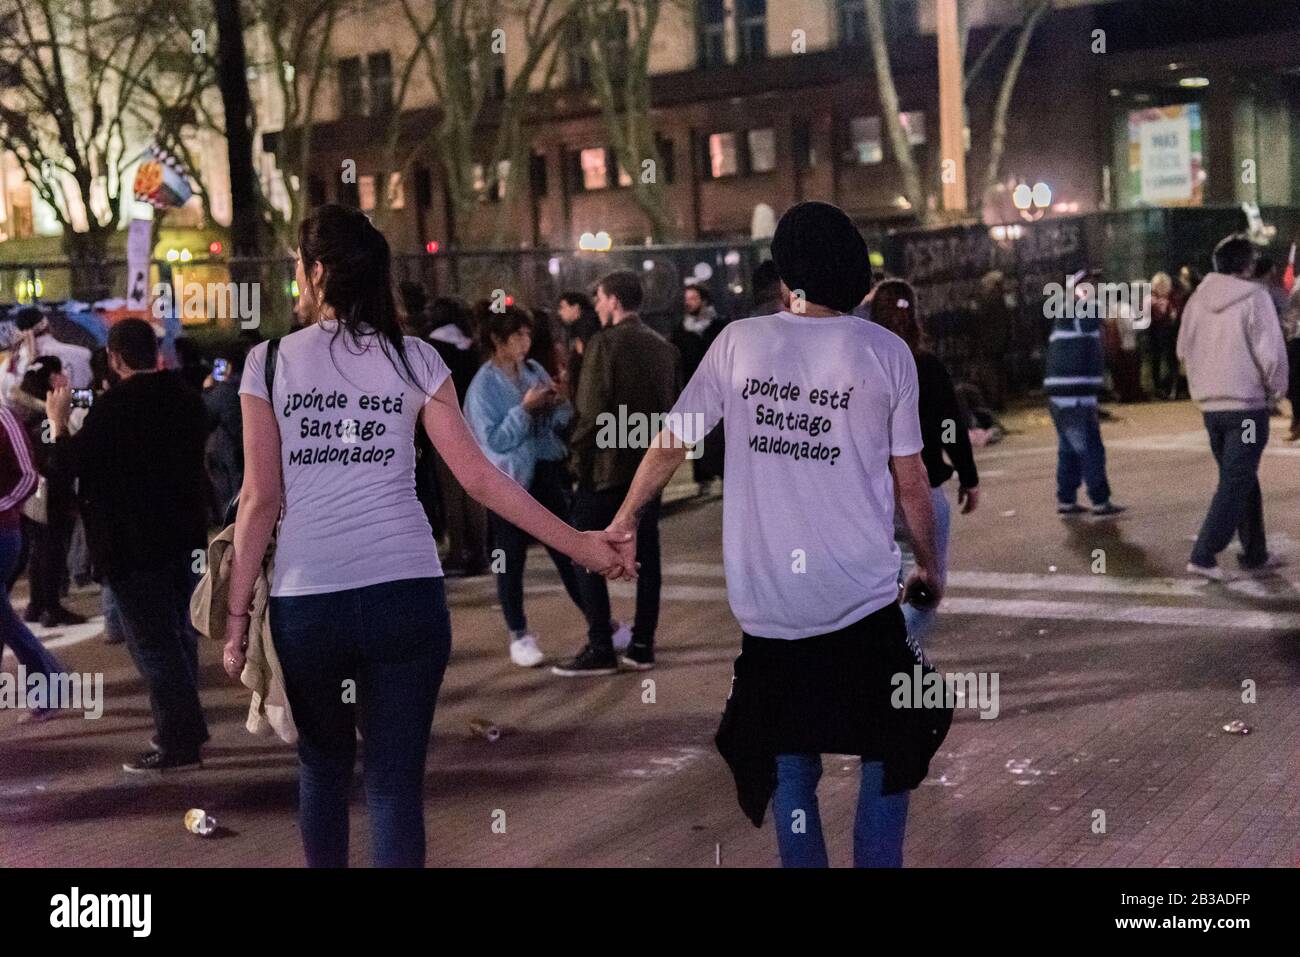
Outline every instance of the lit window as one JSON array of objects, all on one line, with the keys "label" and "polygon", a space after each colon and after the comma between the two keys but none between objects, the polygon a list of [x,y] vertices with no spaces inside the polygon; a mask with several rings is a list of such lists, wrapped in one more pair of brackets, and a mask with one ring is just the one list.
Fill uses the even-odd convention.
[{"label": "lit window", "polygon": [[606,162],[606,152],[604,148],[596,147],[582,150],[580,156],[583,186],[584,190],[597,190],[606,188],[608,184],[608,176]]},{"label": "lit window", "polygon": [[776,165],[776,153],[775,134],[772,128],[749,130],[747,134],[750,165],[750,173],[763,173],[772,171]]},{"label": "lit window", "polygon": [[404,187],[402,173],[394,172],[389,175],[386,200],[388,208],[396,210],[404,209]]},{"label": "lit window", "polygon": [[850,160],[860,165],[868,165],[880,163],[883,158],[881,135],[881,117],[855,117],[850,122]]},{"label": "lit window", "polygon": [[736,175],[738,171],[738,162],[737,139],[735,133],[718,133],[710,135],[708,142],[709,166],[712,178],[717,178]]},{"label": "lit window", "polygon": [[376,204],[376,190],[375,177],[371,175],[360,175],[357,182],[360,208],[364,211],[374,211]]},{"label": "lit window", "polygon": [[924,145],[926,141],[925,113],[921,111],[907,111],[900,114],[900,120],[907,136],[908,143],[913,146]]}]

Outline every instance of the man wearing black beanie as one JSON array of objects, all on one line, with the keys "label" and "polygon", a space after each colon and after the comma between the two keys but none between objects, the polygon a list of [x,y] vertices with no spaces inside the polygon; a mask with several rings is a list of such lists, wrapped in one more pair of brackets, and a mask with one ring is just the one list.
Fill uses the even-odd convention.
[{"label": "man wearing black beanie", "polygon": [[916,364],[906,343],[885,328],[848,314],[865,298],[871,279],[867,248],[845,213],[824,203],[802,203],[783,215],[771,245],[785,307],[773,314],[732,322],[716,338],[643,460],[611,528],[631,533],[685,457],[685,451],[722,421],[729,458],[724,479],[723,548],[729,603],[743,630],[742,649],[716,743],[734,772],[741,807],[757,827],[770,801],[781,860],[787,866],[827,866],[816,794],[822,753],[857,754],[864,760],[853,844],[856,866],[900,866],[909,791],[919,785],[952,720],[948,702],[922,707],[920,696],[896,694],[900,675],[910,684],[933,670],[908,635],[899,604],[899,552],[894,543],[895,491],[914,542],[918,568],[905,586],[910,602],[932,608],[942,596],[935,563],[933,506],[922,451]]}]

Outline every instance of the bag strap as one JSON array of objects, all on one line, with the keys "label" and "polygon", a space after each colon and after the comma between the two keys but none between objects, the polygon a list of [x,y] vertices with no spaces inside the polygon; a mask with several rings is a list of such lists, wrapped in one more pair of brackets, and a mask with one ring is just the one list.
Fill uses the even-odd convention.
[{"label": "bag strap", "polygon": [[268,340],[268,345],[265,364],[265,384],[269,402],[274,406],[273,390],[274,378],[280,342],[280,338]]}]

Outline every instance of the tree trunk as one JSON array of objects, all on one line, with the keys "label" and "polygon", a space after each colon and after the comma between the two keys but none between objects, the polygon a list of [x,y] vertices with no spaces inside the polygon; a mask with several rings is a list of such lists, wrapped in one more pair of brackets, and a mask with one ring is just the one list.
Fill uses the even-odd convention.
[{"label": "tree trunk", "polygon": [[882,121],[887,132],[893,154],[903,176],[904,194],[916,215],[923,219],[928,218],[929,212],[917,165],[901,121],[898,97],[892,74],[883,22],[882,0],[865,0],[870,47],[883,115]]},{"label": "tree trunk", "polygon": [[1049,11],[1052,5],[1051,0],[1043,0],[1028,16],[1017,39],[1011,59],[1006,69],[995,105],[992,119],[988,162],[985,173],[980,206],[984,205],[997,185],[1000,175],[1000,168],[1005,148],[1007,120],[1011,98],[1033,34],[1043,15]]},{"label": "tree trunk", "polygon": [[218,31],[218,77],[225,118],[232,201],[231,238],[231,259],[232,279],[238,280],[236,259],[257,257],[260,253],[260,216],[257,198],[256,174],[252,159],[253,145],[250,118],[251,111],[242,20],[238,0],[215,0],[214,4]]},{"label": "tree trunk", "polygon": [[79,301],[92,302],[110,297],[113,293],[111,278],[105,265],[110,231],[93,225],[89,232],[76,232],[65,228],[62,239],[64,252],[69,262],[71,298]]}]

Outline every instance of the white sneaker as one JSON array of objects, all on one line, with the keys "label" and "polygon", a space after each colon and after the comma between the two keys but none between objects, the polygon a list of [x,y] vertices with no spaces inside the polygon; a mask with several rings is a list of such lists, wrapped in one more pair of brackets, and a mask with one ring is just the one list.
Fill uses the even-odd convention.
[{"label": "white sneaker", "polygon": [[512,662],[518,666],[526,668],[538,667],[544,659],[544,655],[537,643],[537,639],[534,634],[528,633],[521,638],[512,640],[510,644],[510,655]]},{"label": "white sneaker", "polygon": [[613,646],[616,652],[621,652],[626,650],[631,645],[632,639],[632,630],[631,626],[624,622],[614,621],[615,627],[612,636]]},{"label": "white sneaker", "polygon": [[1233,580],[1233,576],[1217,565],[1213,566],[1201,566],[1189,561],[1186,567],[1186,571],[1191,574],[1197,576],[1216,582],[1223,583]]}]

